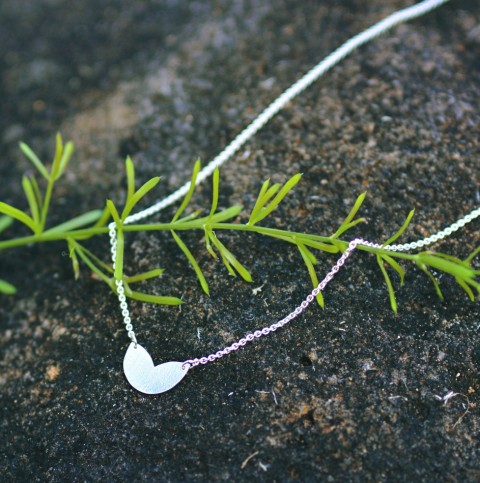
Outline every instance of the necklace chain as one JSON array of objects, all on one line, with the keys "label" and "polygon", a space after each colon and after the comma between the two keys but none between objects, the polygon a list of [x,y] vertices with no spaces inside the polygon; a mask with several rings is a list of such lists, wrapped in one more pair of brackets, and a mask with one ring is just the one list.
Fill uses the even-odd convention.
[{"label": "necklace chain", "polygon": [[[330,54],[287,89],[264,110],[242,131],[208,164],[198,174],[196,184],[200,183],[212,174],[215,169],[227,161],[289,102],[344,58],[357,48],[397,25],[421,16],[450,0],[425,0],[417,4],[396,12],[351,38]],[[254,340],[266,336],[289,323],[303,312],[321,291],[322,292],[358,246],[365,246],[399,252],[415,250],[435,243],[449,236],[473,220],[480,216],[480,206],[448,227],[426,238],[405,244],[382,245],[359,238],[353,239],[343,253],[324,278],[294,310],[279,321],[248,334],[232,344],[205,357],[186,360],[183,364],[185,370],[195,366],[207,364],[238,350]],[[187,183],[173,193],[148,208],[126,218],[123,224],[130,224],[149,217],[169,206],[185,195],[191,184]],[[136,346],[137,342],[126,298],[123,280],[116,280],[116,289],[121,312],[128,336]],[[109,232],[112,261],[115,268],[117,235],[115,223],[110,223]]]},{"label": "necklace chain", "polygon": [[[425,0],[410,7],[397,11],[360,33],[352,37],[331,53],[289,87],[269,105],[242,131],[210,162],[198,173],[196,184],[198,185],[211,175],[215,170],[226,162],[282,109],[299,94],[316,81],[353,51],[394,27],[400,24],[421,16],[449,1],[450,0]],[[149,217],[174,203],[187,194],[191,182],[187,182],[177,190],[148,208],[128,217],[125,221],[126,224],[136,222]]]},{"label": "necklace chain", "polygon": [[247,335],[231,345],[223,349],[204,357],[187,360],[183,363],[188,368],[206,364],[214,361],[239,349],[255,339],[266,336],[287,324],[302,313],[306,309],[319,293],[323,291],[336,274],[343,266],[354,250],[359,246],[367,246],[373,248],[381,248],[386,250],[399,252],[408,251],[426,246],[437,242],[447,237],[476,218],[480,216],[480,207],[479,207],[448,227],[428,237],[414,242],[403,244],[383,245],[367,241],[362,238],[356,238],[350,241],[348,247],[337,261],[332,267],[325,277],[297,307],[285,317],[279,321]]}]

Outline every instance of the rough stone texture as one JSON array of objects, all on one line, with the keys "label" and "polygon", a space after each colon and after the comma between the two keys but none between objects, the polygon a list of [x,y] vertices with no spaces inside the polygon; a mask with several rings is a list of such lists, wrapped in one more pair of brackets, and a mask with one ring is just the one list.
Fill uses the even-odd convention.
[{"label": "rough stone texture", "polygon": [[[55,243],[0,253],[0,275],[18,286],[18,296],[0,299],[0,473],[3,481],[252,481],[479,481],[480,304],[470,303],[452,280],[442,277],[446,301],[439,301],[429,280],[409,266],[404,288],[396,285],[400,309],[398,315],[392,314],[381,275],[373,258],[360,254],[326,291],[326,309],[312,308],[289,327],[217,363],[192,372],[171,392],[152,398],[137,393],[124,381],[122,361],[127,342],[113,295],[83,268],[81,281],[74,282],[65,247]],[[53,136],[58,129],[78,142],[75,161],[57,193],[52,223],[102,205],[107,195],[119,202],[124,198],[123,157],[134,156],[140,181],[159,174],[164,178],[156,193],[161,197],[186,180],[195,158],[210,159],[275,96],[342,41],[408,2],[403,0],[326,2],[263,1],[125,1],[3,0],[0,6],[1,199],[22,206],[20,175],[30,168],[15,146],[19,138],[30,142],[44,158],[50,156]],[[269,225],[326,234],[334,230],[360,192],[369,190],[363,213],[369,222],[354,232],[372,240],[383,240],[395,231],[411,208],[418,210],[406,239],[416,239],[446,225],[479,204],[480,11],[477,1],[454,1],[424,18],[398,28],[356,52],[284,110],[222,170],[221,206],[238,203],[250,208],[262,180],[283,181],[298,171],[305,173],[301,183],[271,219]],[[194,274],[168,236],[144,234],[129,238],[128,264],[132,269],[167,268],[166,276],[150,285],[151,292],[181,295],[186,303],[181,309],[131,304],[137,333],[156,361],[179,360],[208,353],[289,312],[308,293],[310,281],[298,254],[283,244],[259,237],[222,234],[222,239],[253,273],[253,285],[233,279],[206,255],[199,234],[184,236],[205,269],[212,290],[209,299],[200,291]],[[477,222],[435,248],[464,257],[479,243]],[[193,204],[208,208],[210,187],[200,187]],[[321,255],[320,276],[335,259]],[[91,247],[107,257],[107,244],[100,240]],[[442,400],[451,390],[458,395]]]}]

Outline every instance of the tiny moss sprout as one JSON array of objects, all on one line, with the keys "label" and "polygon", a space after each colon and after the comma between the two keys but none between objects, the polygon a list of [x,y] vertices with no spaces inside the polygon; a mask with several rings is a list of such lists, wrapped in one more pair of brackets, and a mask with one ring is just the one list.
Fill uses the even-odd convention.
[{"label": "tiny moss sprout", "polygon": [[[62,138],[58,133],[53,161],[48,169],[28,145],[21,143],[20,147],[44,181],[40,184],[34,176],[23,176],[22,183],[28,212],[0,201],[0,253],[6,250],[43,242],[62,242],[67,244],[75,278],[79,277],[81,262],[116,293],[115,280],[123,280],[126,296],[132,299],[155,304],[176,305],[183,303],[176,296],[163,296],[136,291],[132,288],[136,283],[159,277],[164,269],[158,268],[128,276],[124,270],[124,242],[126,233],[145,231],[167,232],[171,235],[195,273],[204,292],[209,295],[208,282],[202,269],[181,236],[185,231],[199,231],[205,240],[206,249],[213,258],[221,260],[230,274],[251,283],[251,273],[220,239],[220,234],[225,231],[250,232],[280,240],[294,246],[305,265],[314,287],[318,285],[316,269],[318,253],[338,254],[347,248],[349,239],[343,235],[365,219],[356,216],[365,198],[365,192],[358,197],[346,218],[332,235],[323,236],[303,233],[262,226],[261,222],[273,212],[302,178],[299,173],[282,184],[271,184],[269,180],[264,182],[246,223],[234,222],[244,207],[234,206],[218,210],[220,182],[218,168],[213,175],[212,203],[208,210],[199,210],[185,214],[195,190],[195,182],[200,169],[200,161],[195,162],[189,191],[172,219],[165,223],[125,224],[125,221],[145,195],[155,188],[161,178],[152,178],[136,190],[134,165],[130,157],[126,158],[127,198],[121,209],[108,199],[105,208],[85,213],[52,227],[48,227],[48,217],[55,186],[66,170],[74,149],[72,142],[63,143]],[[385,280],[392,309],[397,312],[397,305],[393,283],[389,274],[392,270],[399,275],[400,285],[404,285],[405,271],[400,262],[414,264],[424,272],[432,282],[439,297],[443,299],[437,274],[443,273],[451,275],[472,301],[480,292],[480,284],[477,279],[480,274],[471,264],[480,251],[479,246],[464,260],[442,253],[427,251],[411,254],[359,245],[359,249],[374,255]],[[85,247],[84,241],[95,237],[108,237],[108,224],[113,221],[117,226],[117,240],[115,268]],[[21,237],[8,238],[9,229],[14,222],[22,223],[31,233]],[[384,245],[393,243],[405,232],[413,216],[413,210],[400,228]],[[0,278],[0,294],[14,295],[17,289],[10,283]],[[319,292],[316,302],[323,307],[323,296]]]}]

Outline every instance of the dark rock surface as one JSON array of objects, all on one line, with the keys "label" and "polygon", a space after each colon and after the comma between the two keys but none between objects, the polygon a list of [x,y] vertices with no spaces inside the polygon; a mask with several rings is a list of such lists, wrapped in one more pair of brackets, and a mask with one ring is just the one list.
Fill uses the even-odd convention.
[{"label": "dark rock surface", "polygon": [[[480,305],[469,301],[452,280],[441,278],[446,300],[441,302],[425,276],[409,266],[404,287],[396,286],[400,308],[397,316],[391,312],[383,280],[373,257],[359,255],[327,290],[325,310],[314,307],[287,328],[215,364],[192,371],[175,390],[153,398],[139,394],[126,383],[121,364],[128,343],[114,296],[83,268],[81,280],[74,282],[65,245],[52,244],[0,252],[0,276],[18,286],[18,296],[0,298],[0,480],[7,481],[479,481]],[[298,76],[349,37],[409,2],[403,0],[326,2],[262,1],[125,1],[3,0],[0,5],[1,199],[22,206],[21,174],[31,168],[16,148],[19,138],[29,142],[45,159],[51,156],[53,134],[58,130],[77,141],[76,157],[56,196],[52,223],[103,205],[106,196],[120,202],[125,197],[123,163],[126,154],[134,156],[140,181],[159,174],[164,178],[156,193],[160,198],[185,181],[197,156],[207,161]],[[447,225],[479,204],[480,114],[480,9],[477,1],[454,1],[424,18],[398,28],[361,49],[294,101],[222,169],[221,206],[238,203],[251,207],[262,180],[284,181],[296,172],[304,172],[303,180],[270,221],[271,225],[321,234],[331,234],[361,191],[369,190],[362,213],[369,221],[354,232],[371,240],[384,240],[396,230],[412,207],[417,212],[407,238],[413,240]],[[183,309],[132,304],[134,323],[140,342],[149,349],[155,361],[180,360],[205,355],[288,313],[310,290],[310,282],[299,255],[286,245],[257,237],[222,234],[222,239],[253,273],[252,285],[233,279],[206,255],[199,233],[184,236],[207,273],[212,296],[202,295],[193,272],[168,236],[145,234],[130,237],[126,256],[131,269],[167,268],[166,276],[150,285],[150,291],[184,297]],[[436,249],[464,257],[479,243],[478,220]],[[193,204],[208,208],[211,189],[207,184],[199,188]],[[319,277],[336,258],[320,255]],[[108,245],[100,239],[91,247],[107,259]],[[157,217],[167,221],[171,211]],[[15,227],[8,235],[24,233]]]}]

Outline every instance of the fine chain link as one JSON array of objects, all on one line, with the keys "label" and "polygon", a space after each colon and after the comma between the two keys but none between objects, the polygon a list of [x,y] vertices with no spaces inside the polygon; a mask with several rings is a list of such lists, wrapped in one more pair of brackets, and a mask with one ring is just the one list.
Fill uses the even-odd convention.
[{"label": "fine chain link", "polygon": [[[124,285],[122,280],[115,280],[117,296],[122,314],[125,327],[128,336],[135,345],[136,346],[137,342],[130,315],[128,305],[126,299]],[[109,224],[109,228],[110,246],[112,262],[113,269],[115,269],[116,255],[117,254],[116,245],[117,238],[116,233],[116,226],[114,222]]]},{"label": "fine chain link", "polygon": [[[199,172],[196,182],[197,185],[211,175],[215,169],[225,163],[275,115],[289,102],[355,49],[397,25],[420,16],[449,1],[450,0],[425,0],[417,4],[394,13],[351,38],[330,54],[281,94],[218,155]],[[447,237],[480,215],[480,206],[445,229],[424,239],[409,243],[384,246],[358,238],[352,240],[346,250],[322,281],[297,308],[282,320],[246,336],[230,346],[205,357],[185,361],[185,365],[194,366],[211,362],[241,348],[256,338],[265,336],[288,323],[304,311],[314,299],[329,283],[358,245],[382,248],[392,251],[409,251],[429,245]],[[170,195],[146,209],[126,218],[123,224],[130,224],[151,216],[174,203],[188,192],[191,183],[187,183]],[[136,345],[137,342],[126,299],[123,280],[116,280],[117,295],[128,336]],[[116,253],[116,223],[109,223],[109,234],[113,267],[115,267]]]},{"label": "fine chain link", "polygon": [[[374,248],[382,248],[390,251],[403,252],[410,251],[430,245],[439,241],[447,237],[480,216],[480,206],[457,221],[440,231],[426,238],[412,242],[401,244],[383,245],[367,241],[361,238],[357,238],[351,241],[347,249],[332,268],[325,278],[307,297],[295,310],[280,321],[246,336],[230,346],[208,356],[187,361],[184,363],[194,366],[211,362],[232,352],[237,350],[256,338],[262,337],[283,326],[299,315],[310,303],[319,292],[323,290],[358,245],[368,246]],[[138,344],[134,333],[124,291],[123,281],[116,280],[117,293],[119,302],[128,336],[135,344]],[[110,223],[109,228],[110,241],[113,266],[115,268],[116,250],[116,228],[115,223]]]},{"label": "fine chain link", "polygon": [[443,230],[427,238],[410,243],[399,245],[383,245],[368,241],[362,238],[356,238],[350,241],[348,247],[324,278],[294,310],[281,320],[247,335],[230,345],[207,356],[183,361],[184,369],[207,364],[238,350],[254,340],[266,336],[284,326],[297,317],[306,309],[319,293],[323,291],[358,246],[367,246],[373,248],[380,248],[392,251],[405,251],[421,247],[438,241],[444,238],[460,228],[480,215],[480,208],[478,208]]},{"label": "fine chain link", "polygon": [[408,243],[402,244],[385,245],[382,248],[394,251],[401,252],[410,251],[430,245],[446,238],[475,219],[480,216],[480,207],[478,207],[457,221],[453,223],[444,229],[430,236],[423,239]]},{"label": "fine chain link", "polygon": [[212,362],[238,350],[254,340],[266,336],[287,324],[301,314],[310,304],[320,292],[324,290],[327,285],[334,277],[359,244],[381,247],[360,238],[356,238],[350,242],[346,250],[331,269],[322,281],[311,292],[292,312],[282,319],[277,322],[249,334],[230,345],[216,352],[204,357],[187,360],[183,363],[185,368],[189,368],[205,364]]}]

